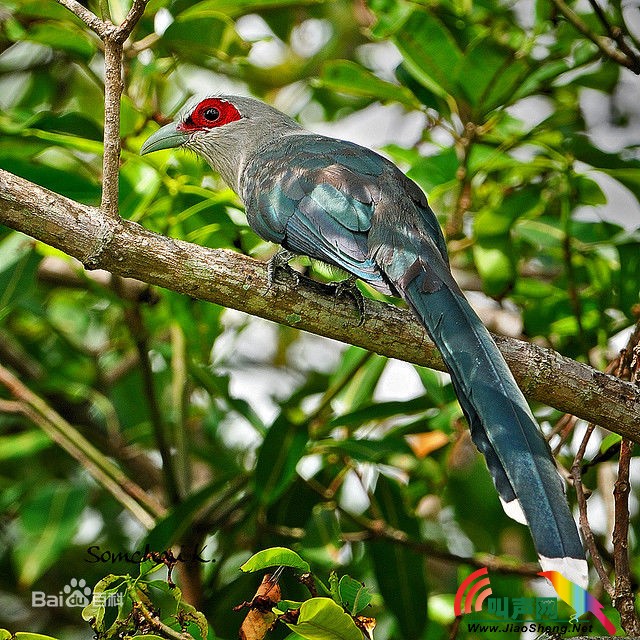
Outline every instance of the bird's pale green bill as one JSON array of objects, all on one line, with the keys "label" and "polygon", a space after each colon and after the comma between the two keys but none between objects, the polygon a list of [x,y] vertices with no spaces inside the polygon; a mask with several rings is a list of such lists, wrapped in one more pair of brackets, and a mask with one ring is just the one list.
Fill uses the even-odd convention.
[{"label": "bird's pale green bill", "polygon": [[187,133],[178,130],[177,123],[173,122],[164,126],[153,134],[145,141],[140,150],[140,154],[143,155],[160,150],[178,147],[186,143],[189,137]]}]

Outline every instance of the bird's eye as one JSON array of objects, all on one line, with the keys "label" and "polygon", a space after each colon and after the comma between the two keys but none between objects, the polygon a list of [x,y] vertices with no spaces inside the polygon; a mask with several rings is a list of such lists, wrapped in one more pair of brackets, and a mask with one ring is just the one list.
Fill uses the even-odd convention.
[{"label": "bird's eye", "polygon": [[204,119],[210,122],[215,122],[219,118],[220,114],[218,109],[212,107],[208,107],[201,113]]}]

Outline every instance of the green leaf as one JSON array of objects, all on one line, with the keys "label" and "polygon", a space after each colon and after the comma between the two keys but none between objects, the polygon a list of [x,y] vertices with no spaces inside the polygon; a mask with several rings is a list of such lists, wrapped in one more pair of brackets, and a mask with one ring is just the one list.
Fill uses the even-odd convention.
[{"label": "green leaf", "polygon": [[501,296],[510,288],[516,278],[515,259],[511,238],[507,234],[500,236],[479,238],[473,246],[474,261],[483,282],[483,290],[490,296]]},{"label": "green leaf", "polygon": [[534,188],[523,188],[505,196],[499,206],[488,206],[479,211],[474,220],[473,228],[476,238],[484,238],[506,236],[510,231],[514,221],[526,214],[539,205],[540,201],[540,192]]},{"label": "green leaf", "polygon": [[190,634],[196,640],[206,640],[208,635],[208,624],[203,614],[197,611],[194,607],[183,600],[182,592],[179,587],[170,585],[164,580],[155,580],[145,583],[144,595],[153,603],[154,609],[159,612],[161,621],[175,630],[183,630]]},{"label": "green leaf", "polygon": [[514,226],[514,235],[525,240],[534,246],[544,249],[548,249],[561,247],[565,236],[564,232],[559,228],[557,222],[549,218],[539,218],[534,220],[521,219],[516,222]]},{"label": "green leaf", "polygon": [[301,601],[284,600],[280,600],[275,608],[274,607],[274,612],[278,612],[280,614],[284,613],[289,610],[295,610],[299,609],[302,603]]},{"label": "green leaf", "polygon": [[226,478],[220,482],[209,484],[187,498],[174,507],[161,519],[157,520],[154,528],[147,534],[143,546],[156,551],[160,551],[168,548],[178,541],[185,532],[190,527],[196,513],[212,496],[218,490],[222,484],[226,484],[229,479]]},{"label": "green leaf", "polygon": [[179,16],[175,21],[171,23],[164,33],[161,40],[166,46],[186,60],[202,65],[203,56],[215,57],[226,54],[232,45],[237,45],[239,41],[233,22],[222,14],[216,16],[202,15],[195,11],[189,13],[188,17]]},{"label": "green leaf", "polygon": [[163,569],[166,566],[162,563],[159,563],[155,560],[150,558],[145,560],[139,564],[139,578],[146,578],[151,575]]},{"label": "green leaf", "polygon": [[185,9],[179,14],[181,18],[187,18],[213,16],[223,14],[233,17],[275,8],[285,8],[289,6],[297,7],[322,3],[323,0],[205,0]]},{"label": "green leaf", "polygon": [[367,587],[362,583],[345,574],[340,580],[338,587],[339,596],[342,606],[353,616],[357,615],[369,605],[372,599],[372,595]]},{"label": "green leaf", "polygon": [[[85,621],[91,621],[92,628],[97,631],[107,631],[104,622],[107,607],[108,597],[113,594],[116,594],[121,588],[126,589],[126,577],[110,574],[99,581],[94,587],[93,592],[92,601],[82,610],[82,616]],[[110,586],[116,582],[118,583],[115,588]],[[123,598],[124,603],[124,593]]]},{"label": "green leaf", "polygon": [[450,148],[438,154],[424,157],[417,161],[406,174],[414,180],[427,192],[431,191],[435,187],[454,181],[459,166],[459,162],[454,149]]},{"label": "green leaf", "polygon": [[402,54],[406,68],[414,77],[428,89],[442,97],[456,94],[456,71],[462,59],[462,54],[454,38],[442,22],[425,10],[416,9],[410,16],[401,29],[394,38],[394,42]]},{"label": "green leaf", "polygon": [[96,41],[89,36],[86,31],[68,23],[64,25],[48,21],[34,24],[27,32],[26,39],[45,45],[57,50],[61,50],[78,57],[88,62],[97,50]]},{"label": "green leaf", "polygon": [[315,597],[306,601],[301,605],[297,625],[287,624],[290,629],[306,640],[362,640],[362,634],[350,616],[337,604],[330,598]]},{"label": "green leaf", "polygon": [[376,19],[376,23],[372,29],[372,33],[375,38],[382,39],[388,39],[401,28],[406,19],[411,15],[413,8],[411,4],[407,2],[395,0],[369,0],[368,5]]},{"label": "green leaf", "polygon": [[295,552],[287,548],[281,547],[274,547],[257,552],[239,568],[244,572],[253,572],[260,571],[269,567],[278,566],[285,566],[295,568],[307,574],[310,570],[310,565]]},{"label": "green leaf", "polygon": [[41,431],[32,430],[32,431],[5,436],[0,436],[0,461],[4,462],[11,459],[17,459],[29,457],[49,447],[53,444],[49,437]]},{"label": "green leaf", "polygon": [[63,22],[67,22],[71,20],[81,25],[81,20],[62,6],[63,5],[52,3],[43,3],[38,0],[30,0],[24,2],[18,3],[18,8],[17,15],[33,18],[48,18]]},{"label": "green leaf", "polygon": [[398,415],[409,415],[425,411],[430,406],[427,398],[420,396],[420,397],[405,401],[390,401],[366,405],[358,408],[352,411],[336,417],[331,420],[331,426],[360,425],[367,422],[383,420],[390,417]]},{"label": "green leaf", "polygon": [[585,135],[574,135],[567,141],[567,145],[576,158],[606,173],[620,182],[636,194],[640,188],[640,160],[623,158],[621,154],[605,152],[593,145]]},{"label": "green leaf", "polygon": [[574,176],[571,182],[577,191],[577,197],[580,204],[597,206],[598,205],[606,204],[607,199],[601,188],[595,181],[588,177],[583,175],[577,175],[579,176]]},{"label": "green leaf", "polygon": [[82,137],[101,142],[103,134],[102,130],[93,118],[88,117],[84,114],[76,112],[58,113],[44,112],[37,115],[29,124],[30,128]]},{"label": "green leaf", "polygon": [[[88,204],[95,204],[99,202],[100,188],[96,183],[86,177],[33,161],[28,162],[16,157],[2,159],[2,168],[8,171],[67,197]],[[71,136],[67,138],[81,139]]]},{"label": "green leaf", "polygon": [[288,419],[282,412],[269,429],[260,448],[253,478],[256,497],[264,504],[271,504],[284,492],[296,476],[296,466],[305,453],[308,437],[306,426],[299,425]]},{"label": "green leaf", "polygon": [[623,437],[618,434],[614,433],[610,433],[605,436],[600,444],[600,452],[603,453],[613,446],[618,445],[621,441]]},{"label": "green leaf", "polygon": [[472,105],[480,110],[479,115],[483,115],[498,106],[503,106],[511,101],[514,91],[528,72],[528,64],[521,58],[517,58],[514,51],[505,46],[499,45],[488,37],[476,41],[466,52],[457,71],[459,91]]},{"label": "green leaf", "polygon": [[33,584],[48,569],[56,562],[64,550],[70,545],[79,522],[79,517],[85,507],[87,496],[85,489],[56,482],[43,487],[22,504],[19,517],[19,523],[22,534],[14,548],[14,556],[17,564],[20,583],[26,586]]},{"label": "green leaf", "polygon": [[369,404],[373,393],[387,364],[388,358],[369,353],[358,347],[349,347],[345,352],[338,367],[331,375],[330,386],[339,381],[346,375],[350,380],[339,396],[342,405],[347,411],[355,408],[363,404]]},{"label": "green leaf", "polygon": [[13,232],[0,241],[0,320],[17,303],[30,295],[34,291],[36,280],[36,272],[42,258],[34,249],[32,241],[20,233]]},{"label": "green leaf", "polygon": [[322,86],[331,90],[352,95],[367,97],[385,102],[397,101],[411,108],[420,108],[420,103],[409,89],[381,79],[357,63],[346,60],[334,60],[327,63],[323,66],[319,81]]},{"label": "green leaf", "polygon": [[634,317],[631,309],[640,302],[640,283],[638,277],[640,270],[640,243],[625,243],[617,246],[620,262],[620,270],[618,279],[620,294],[620,298],[619,307],[630,319]]},{"label": "green leaf", "polygon": [[380,462],[395,454],[401,453],[406,454],[410,454],[410,449],[405,439],[401,437],[388,436],[380,440],[367,439],[323,440],[319,444],[322,448],[330,452],[338,452],[348,456],[356,460],[360,460],[370,462]]},{"label": "green leaf", "polygon": [[[423,556],[409,548],[387,540],[380,539],[372,542],[370,548],[376,579],[385,604],[394,615],[401,631],[401,636],[407,640],[417,640],[422,638],[427,619],[427,603],[428,593]],[[417,521],[407,513],[402,494],[397,483],[381,475],[378,478],[375,493],[376,503],[387,523],[393,527],[403,531],[415,539],[419,539],[419,529]]]}]

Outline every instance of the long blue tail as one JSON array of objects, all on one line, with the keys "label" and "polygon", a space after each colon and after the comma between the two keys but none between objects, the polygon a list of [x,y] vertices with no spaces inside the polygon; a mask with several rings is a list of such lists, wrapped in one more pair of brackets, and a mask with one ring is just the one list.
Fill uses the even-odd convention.
[{"label": "long blue tail", "polygon": [[528,525],[543,568],[552,567],[570,580],[585,587],[587,583],[587,566],[581,542],[564,494],[562,483],[551,454],[526,401],[504,359],[490,334],[469,304],[451,275],[446,261],[430,242],[420,242],[419,251],[411,251],[416,239],[414,235],[411,242],[405,242],[402,249],[378,255],[384,258],[384,271],[400,294],[418,316],[437,346],[450,373],[459,402],[469,423],[473,441],[484,456],[506,512],[515,519]]}]

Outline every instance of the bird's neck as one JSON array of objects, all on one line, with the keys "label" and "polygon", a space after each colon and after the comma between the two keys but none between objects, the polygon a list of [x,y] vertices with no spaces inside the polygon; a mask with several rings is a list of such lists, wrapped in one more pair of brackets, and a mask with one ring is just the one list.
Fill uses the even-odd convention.
[{"label": "bird's neck", "polygon": [[248,172],[253,173],[250,169],[255,169],[255,165],[261,165],[265,159],[275,153],[281,154],[284,163],[295,162],[291,145],[294,139],[314,135],[309,131],[297,125],[294,127],[284,126],[271,131],[269,135],[253,141],[243,152],[242,161],[237,169],[237,193],[244,197],[245,180]]},{"label": "bird's neck", "polygon": [[235,128],[224,136],[217,140],[215,146],[204,145],[197,150],[220,175],[223,180],[242,197],[244,184],[244,177],[247,167],[253,163],[259,163],[264,154],[268,154],[269,150],[282,144],[290,137],[309,134],[309,132],[293,121],[284,120],[280,122],[271,122],[266,125],[252,126],[250,122],[245,126]]}]

